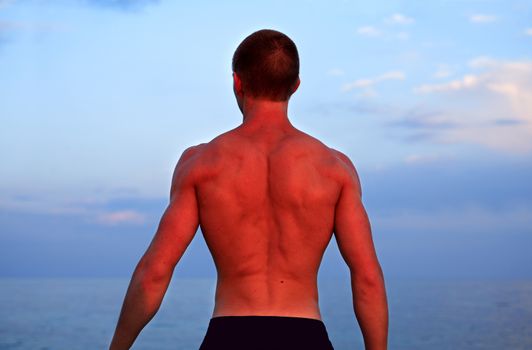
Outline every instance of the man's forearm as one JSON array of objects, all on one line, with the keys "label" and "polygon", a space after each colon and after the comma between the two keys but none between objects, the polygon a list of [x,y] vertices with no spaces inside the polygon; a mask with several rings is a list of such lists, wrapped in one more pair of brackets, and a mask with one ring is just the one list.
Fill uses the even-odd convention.
[{"label": "man's forearm", "polygon": [[378,277],[369,281],[359,281],[353,275],[351,279],[353,296],[353,304],[355,313],[363,335],[366,350],[383,350],[387,349],[388,326],[388,311],[386,294],[383,277]]},{"label": "man's forearm", "polygon": [[156,279],[137,265],[126,294],[116,329],[110,346],[110,350],[114,350],[129,349],[132,345],[140,332],[156,313],[161,303],[170,282],[171,275],[160,277]]}]

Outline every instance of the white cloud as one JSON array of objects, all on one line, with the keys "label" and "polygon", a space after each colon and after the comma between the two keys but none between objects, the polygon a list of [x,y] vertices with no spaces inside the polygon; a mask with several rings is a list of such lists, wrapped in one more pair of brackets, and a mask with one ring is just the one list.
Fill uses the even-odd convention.
[{"label": "white cloud", "polygon": [[359,93],[357,95],[358,98],[367,99],[369,99],[377,97],[378,95],[377,91],[375,89],[371,88],[367,87],[369,88],[364,89]]},{"label": "white cloud", "polygon": [[476,69],[492,67],[498,64],[498,61],[488,56],[480,56],[470,60],[468,63],[469,66]]},{"label": "white cloud", "polygon": [[378,94],[374,88],[374,86],[384,81],[389,80],[405,80],[405,74],[401,71],[390,71],[380,75],[376,77],[359,79],[353,82],[349,83],[343,85],[342,91],[347,92],[355,89],[359,90],[359,94],[357,96],[361,98],[372,98],[378,96]]},{"label": "white cloud", "polygon": [[86,199],[79,199],[55,198],[48,196],[41,196],[18,194],[20,195],[13,195],[0,194],[0,210],[4,210],[25,213],[50,215],[55,216],[73,216],[81,218],[89,222],[94,222],[100,224],[113,226],[123,224],[143,224],[147,218],[145,214],[133,209],[123,209],[110,211],[105,208],[109,200],[101,198],[96,200],[88,198]]},{"label": "white cloud", "polygon": [[491,23],[496,21],[497,19],[497,17],[493,15],[483,14],[474,14],[469,17],[470,22],[480,24],[487,23]]},{"label": "white cloud", "polygon": [[[357,28],[357,34],[368,37],[374,37],[389,38],[394,39],[405,40],[409,39],[410,35],[408,32],[403,31],[395,32],[397,33],[383,31],[377,27],[373,25],[368,25]],[[404,25],[409,24],[414,22],[414,19],[399,13],[396,13],[384,19],[384,24],[400,25]]]},{"label": "white cloud", "polygon": [[98,215],[96,219],[99,223],[112,226],[116,225],[125,224],[140,224],[144,223],[146,219],[144,215],[136,211],[132,210],[120,210],[122,211],[105,212]]},{"label": "white cloud", "polygon": [[340,69],[336,68],[332,68],[334,69],[330,69],[327,73],[327,75],[334,76],[342,76],[344,75],[344,71]]},{"label": "white cloud", "polygon": [[425,84],[413,89],[417,93],[431,95],[431,101],[444,110],[439,113],[439,118],[453,127],[437,129],[438,141],[446,143],[469,143],[478,144],[502,151],[521,153],[527,153],[532,152],[532,61],[501,61],[486,57],[479,57],[470,61],[469,65],[474,71],[458,79],[439,84]]},{"label": "white cloud", "polygon": [[62,215],[86,215],[88,211],[83,205],[67,200],[61,200],[54,198],[41,197],[37,196],[19,195],[8,195],[2,194],[0,197],[0,209],[4,210],[39,214]]},{"label": "white cloud", "polygon": [[382,34],[380,31],[380,30],[373,26],[365,26],[357,28],[357,32],[358,34],[363,36],[374,37],[380,36]]},{"label": "white cloud", "polygon": [[440,64],[439,66],[438,64],[437,70],[434,72],[433,77],[439,79],[446,78],[452,75],[452,72],[450,68],[445,64]]},{"label": "white cloud", "polygon": [[471,75],[465,75],[462,79],[456,80],[441,84],[426,84],[415,88],[414,91],[417,93],[427,93],[438,92],[455,91],[474,87],[478,82],[478,77],[470,74]]},{"label": "white cloud", "polygon": [[373,78],[369,78],[359,79],[353,82],[345,84],[342,89],[345,91],[350,91],[354,89],[370,87],[379,83],[386,80],[405,80],[405,74],[401,71],[390,71]]},{"label": "white cloud", "polygon": [[402,40],[408,40],[410,38],[410,34],[407,32],[406,32],[402,31],[404,32],[399,32],[395,35],[397,39]]},{"label": "white cloud", "polygon": [[394,79],[404,80],[405,78],[405,74],[401,71],[391,71],[386,73],[376,78],[376,81],[378,81]]},{"label": "white cloud", "polygon": [[532,36],[532,28],[529,28],[525,29],[524,33],[526,34],[524,35],[531,36]]},{"label": "white cloud", "polygon": [[356,88],[368,87],[374,84],[374,81],[370,79],[359,79],[351,83],[344,84],[343,88],[342,89],[347,92]]},{"label": "white cloud", "polygon": [[406,16],[400,13],[396,13],[394,14],[393,14],[389,17],[386,20],[387,23],[395,24],[399,24],[403,25],[413,23],[414,21],[414,19]]},{"label": "white cloud", "polygon": [[422,55],[419,51],[413,50],[410,50],[402,52],[398,55],[398,59],[400,63],[404,63],[411,64],[419,61],[422,59]]}]

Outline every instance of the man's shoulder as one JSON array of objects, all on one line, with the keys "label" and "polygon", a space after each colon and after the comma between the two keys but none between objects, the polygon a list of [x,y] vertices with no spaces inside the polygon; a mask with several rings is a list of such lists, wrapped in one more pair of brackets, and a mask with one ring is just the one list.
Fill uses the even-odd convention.
[{"label": "man's shoulder", "polygon": [[236,129],[229,130],[218,135],[211,139],[210,141],[193,146],[189,147],[186,151],[190,150],[192,154],[202,154],[202,156],[207,156],[211,153],[218,151],[224,150],[237,143],[242,140],[239,138]]},{"label": "man's shoulder", "polygon": [[329,147],[329,149],[334,156],[339,160],[340,160],[343,165],[350,169],[355,170],[355,167],[353,163],[349,157],[347,155],[340,151],[333,148]]},{"label": "man's shoulder", "polygon": [[320,154],[324,156],[333,160],[337,159],[340,152],[330,147],[321,140],[314,136],[298,129],[296,129],[296,133],[294,139],[298,141],[295,141],[304,148],[310,150],[315,154]]},{"label": "man's shoulder", "polygon": [[205,143],[201,143],[196,145],[190,146],[183,151],[176,165],[175,172],[191,174],[192,170],[197,167],[197,161],[205,147]]},{"label": "man's shoulder", "polygon": [[176,168],[179,169],[185,168],[190,168],[192,164],[190,163],[194,163],[195,159],[199,156],[205,144],[202,144],[204,143],[196,145],[190,146],[183,151],[177,163]]},{"label": "man's shoulder", "polygon": [[342,182],[355,180],[358,181],[358,175],[355,166],[349,157],[344,153],[334,148],[330,147],[320,140],[311,135],[305,134],[304,132],[304,143],[311,146],[313,154],[321,153],[320,159],[324,160],[327,165],[327,168],[335,174],[335,177],[339,177]]},{"label": "man's shoulder", "polygon": [[354,165],[350,158],[347,155],[340,151],[327,145],[322,141],[315,137],[311,135],[301,132],[306,143],[312,144],[316,147],[322,150],[323,154],[327,156],[333,162],[341,165],[342,167],[346,167],[350,169],[355,169]]},{"label": "man's shoulder", "polygon": [[180,169],[185,170],[188,175],[193,178],[201,177],[201,175],[213,168],[218,166],[220,162],[220,157],[219,145],[216,144],[215,140],[211,140],[210,142],[202,143],[188,147],[183,152],[177,164],[177,168]]},{"label": "man's shoulder", "polygon": [[201,143],[199,144],[190,146],[184,150],[181,157],[183,160],[187,160],[195,155],[197,155],[203,148],[205,144],[206,143]]},{"label": "man's shoulder", "polygon": [[349,157],[345,154],[335,149],[330,148],[331,152],[336,156],[341,165],[342,170],[341,172],[343,176],[342,177],[344,185],[351,186],[355,188],[361,196],[361,186],[359,177],[356,169],[353,163]]}]

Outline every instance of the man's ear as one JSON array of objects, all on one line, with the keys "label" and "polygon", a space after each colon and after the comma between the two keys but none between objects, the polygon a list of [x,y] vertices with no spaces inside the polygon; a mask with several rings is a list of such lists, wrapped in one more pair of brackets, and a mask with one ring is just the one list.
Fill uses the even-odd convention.
[{"label": "man's ear", "polygon": [[233,72],[233,87],[235,94],[240,95],[242,95],[242,82],[240,78],[237,73]]},{"label": "man's ear", "polygon": [[296,90],[297,92],[298,86],[299,88],[300,82],[301,82],[299,76],[292,90],[292,95]]}]

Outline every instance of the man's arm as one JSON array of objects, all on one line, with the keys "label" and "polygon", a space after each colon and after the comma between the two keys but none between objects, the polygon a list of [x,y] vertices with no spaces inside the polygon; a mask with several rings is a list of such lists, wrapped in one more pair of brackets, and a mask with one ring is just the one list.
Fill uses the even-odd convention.
[{"label": "man's arm", "polygon": [[342,256],[350,269],[353,300],[353,307],[363,335],[366,350],[381,350],[387,348],[388,323],[388,314],[387,301],[382,271],[375,252],[369,220],[361,200],[361,187],[355,168],[348,157],[338,152],[338,156],[346,167],[347,172],[335,212],[335,236]]},{"label": "man's arm", "polygon": [[144,326],[153,318],[160,306],[171,279],[174,268],[194,236],[199,225],[197,203],[193,180],[191,174],[191,160],[197,150],[190,148],[184,152],[179,161],[174,172],[169,204],[161,219],[158,229],[150,245],[136,267],[130,282],[110,347],[110,350],[129,349]]}]

